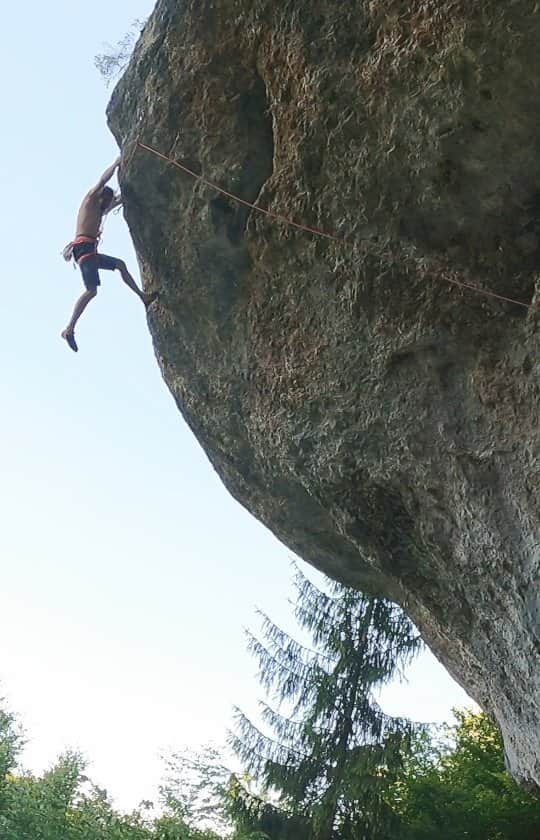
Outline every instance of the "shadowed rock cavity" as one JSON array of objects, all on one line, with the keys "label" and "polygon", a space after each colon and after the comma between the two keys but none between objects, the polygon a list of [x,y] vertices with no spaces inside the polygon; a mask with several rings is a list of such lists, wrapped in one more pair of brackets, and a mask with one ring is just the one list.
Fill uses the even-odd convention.
[{"label": "shadowed rock cavity", "polygon": [[[157,359],[177,404],[230,492],[301,557],[339,580],[399,600],[420,628],[427,643],[456,679],[500,723],[511,773],[532,787],[540,785],[539,416],[539,311],[500,302],[450,283],[468,283],[530,303],[536,295],[540,248],[540,126],[538,98],[540,20],[531,1],[422,3],[301,0],[278,4],[265,0],[159,0],[109,107],[109,123],[124,152],[123,185],[125,209],[146,287],[161,292],[148,317]],[[332,242],[286,226],[220,195],[134,145],[137,137],[247,201],[342,237],[346,242]]]}]

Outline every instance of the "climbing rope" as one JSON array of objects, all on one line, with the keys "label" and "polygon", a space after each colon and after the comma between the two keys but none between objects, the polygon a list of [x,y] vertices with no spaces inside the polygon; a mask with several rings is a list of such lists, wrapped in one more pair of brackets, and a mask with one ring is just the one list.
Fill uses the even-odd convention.
[{"label": "climbing rope", "polygon": [[[204,185],[231,199],[240,204],[263,214],[277,221],[292,227],[318,236],[345,245],[351,244],[347,239],[326,232],[317,228],[308,226],[294,221],[282,215],[266,209],[256,204],[249,202],[219,186],[186,166],[137,139],[131,159],[136,149],[140,148],[171,164]],[[512,298],[454,278],[447,277],[443,280],[455,286],[473,291],[479,294],[528,309],[540,310],[540,305]]]},{"label": "climbing rope", "polygon": [[243,199],[227,191],[185,166],[147,145],[137,141],[137,146],[172,164],[205,185],[245,206],[258,211],[276,220],[298,229],[318,235],[318,236],[338,242],[345,243],[345,240],[316,228],[310,227],[293,221],[279,214],[275,213]]}]

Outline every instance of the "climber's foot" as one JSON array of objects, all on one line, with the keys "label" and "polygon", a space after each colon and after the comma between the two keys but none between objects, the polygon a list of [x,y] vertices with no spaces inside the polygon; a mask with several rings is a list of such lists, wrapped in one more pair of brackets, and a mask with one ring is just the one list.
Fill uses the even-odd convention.
[{"label": "climber's foot", "polygon": [[73,331],[66,329],[61,333],[61,337],[66,341],[68,345],[74,352],[78,352],[78,347],[74,335]]},{"label": "climber's foot", "polygon": [[147,307],[153,302],[157,299],[158,295],[157,291],[152,293],[143,293],[142,298],[141,298],[146,307]]}]

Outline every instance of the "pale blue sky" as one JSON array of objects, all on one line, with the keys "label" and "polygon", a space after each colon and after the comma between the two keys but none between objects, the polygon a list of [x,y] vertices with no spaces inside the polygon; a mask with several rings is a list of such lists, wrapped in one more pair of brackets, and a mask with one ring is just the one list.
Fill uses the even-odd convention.
[{"label": "pale blue sky", "polygon": [[[3,115],[0,142],[1,223],[3,286],[0,303],[2,378],[0,520],[0,687],[28,729],[27,763],[40,770],[66,746],[81,747],[92,760],[91,774],[127,808],[152,795],[159,776],[159,750],[223,736],[232,702],[252,709],[258,689],[242,635],[242,626],[255,626],[255,604],[291,628],[285,601],[290,593],[290,553],[229,497],[175,407],[158,373],[141,305],[115,275],[105,274],[100,294],[85,313],[78,332],[80,354],[72,354],[58,336],[82,287],[79,275],[64,263],[59,253],[73,233],[74,215],[83,194],[118,153],[103,116],[109,94],[93,65],[94,54],[123,37],[132,20],[151,12],[151,0],[8,3],[2,15],[4,37],[0,58]],[[387,693],[388,711],[441,720],[466,697],[431,657],[425,656],[412,668],[409,687],[392,687]],[[102,250],[124,257],[136,271],[136,262],[121,215],[108,220]]]}]

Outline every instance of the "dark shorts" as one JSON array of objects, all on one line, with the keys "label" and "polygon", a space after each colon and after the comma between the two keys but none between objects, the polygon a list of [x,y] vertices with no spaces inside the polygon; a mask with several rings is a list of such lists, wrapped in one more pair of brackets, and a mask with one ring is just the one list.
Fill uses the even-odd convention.
[{"label": "dark shorts", "polygon": [[[79,245],[74,246],[73,253],[75,259],[79,265],[81,272],[84,284],[87,290],[96,289],[100,284],[99,269],[115,271],[118,267],[121,260],[103,254],[95,253],[95,247],[93,243],[84,243]],[[87,256],[79,263],[80,257],[90,254],[92,256]]]}]

